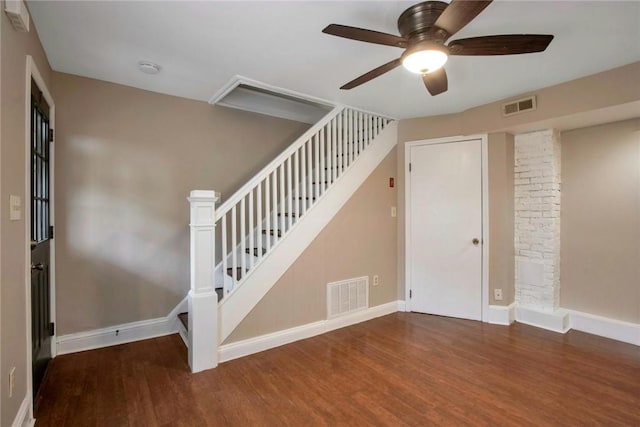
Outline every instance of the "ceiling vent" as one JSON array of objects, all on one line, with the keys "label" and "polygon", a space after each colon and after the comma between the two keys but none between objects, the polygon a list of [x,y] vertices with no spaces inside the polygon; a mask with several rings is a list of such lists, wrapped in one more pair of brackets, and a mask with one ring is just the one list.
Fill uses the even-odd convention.
[{"label": "ceiling vent", "polygon": [[529,111],[533,111],[537,109],[536,99],[535,95],[530,97],[524,98],[507,103],[502,105],[502,113],[505,117],[514,115]]},{"label": "ceiling vent", "polygon": [[240,76],[236,76],[213,97],[208,103],[215,105],[238,109],[309,124],[315,124],[330,111],[334,108],[333,104],[323,100],[263,83]]}]

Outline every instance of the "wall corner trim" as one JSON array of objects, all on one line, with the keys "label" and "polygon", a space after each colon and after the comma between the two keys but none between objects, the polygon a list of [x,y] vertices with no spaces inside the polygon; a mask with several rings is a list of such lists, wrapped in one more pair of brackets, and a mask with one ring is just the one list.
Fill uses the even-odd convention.
[{"label": "wall corner trim", "polygon": [[397,312],[402,301],[393,301],[388,303],[376,306],[351,314],[334,318],[329,320],[322,320],[267,334],[219,346],[219,362],[225,362],[253,354],[311,337],[319,335],[338,329]]},{"label": "wall corner trim", "polygon": [[506,325],[512,324],[515,320],[515,311],[516,303],[514,302],[507,306],[489,305],[488,307],[487,322],[491,324]]},{"label": "wall corner trim", "polygon": [[31,402],[30,395],[31,391],[28,390],[21,404],[12,424],[12,427],[30,427],[35,425],[35,419],[31,416],[30,411]]},{"label": "wall corner trim", "polygon": [[167,316],[158,318],[116,325],[105,328],[59,336],[57,340],[57,354],[59,355],[106,347],[163,336],[172,334],[178,332],[178,326],[177,315],[181,312],[187,311],[187,298],[185,297]]}]

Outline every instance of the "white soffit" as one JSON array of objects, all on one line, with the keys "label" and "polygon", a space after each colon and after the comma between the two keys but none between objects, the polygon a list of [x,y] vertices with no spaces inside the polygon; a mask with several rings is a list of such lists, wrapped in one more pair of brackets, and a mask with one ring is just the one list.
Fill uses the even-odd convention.
[{"label": "white soffit", "polygon": [[315,124],[335,106],[326,101],[272,86],[240,76],[236,76],[210,99],[210,104],[227,107],[310,124]]}]

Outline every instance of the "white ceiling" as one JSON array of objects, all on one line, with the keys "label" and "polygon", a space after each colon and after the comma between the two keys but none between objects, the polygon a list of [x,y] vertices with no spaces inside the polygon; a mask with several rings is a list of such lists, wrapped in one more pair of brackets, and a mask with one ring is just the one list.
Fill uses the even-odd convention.
[{"label": "white ceiling", "polygon": [[[341,85],[375,67],[400,56],[402,49],[358,42],[322,34],[321,30],[329,23],[345,24],[397,34],[396,21],[401,12],[415,2],[382,1],[260,2],[115,1],[99,2],[28,1],[29,7],[49,60],[54,70],[118,83],[157,92],[206,101],[236,74],[320,98],[402,118],[450,113],[613,68],[640,60],[640,1],[496,1],[451,39],[494,34],[521,33],[554,34],[555,38],[545,53],[499,57],[451,57],[446,65],[449,81],[449,91],[434,98],[427,93],[419,77],[400,67],[364,85],[349,91],[338,90]],[[154,77],[137,71],[137,62],[143,59],[162,65],[162,72]]]}]

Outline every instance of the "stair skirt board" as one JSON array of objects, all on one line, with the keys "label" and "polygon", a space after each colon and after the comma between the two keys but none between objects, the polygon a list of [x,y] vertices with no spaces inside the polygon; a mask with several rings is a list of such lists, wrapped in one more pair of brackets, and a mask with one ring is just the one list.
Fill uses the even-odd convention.
[{"label": "stair skirt board", "polygon": [[180,326],[177,314],[187,311],[188,302],[186,297],[165,317],[128,323],[95,330],[59,336],[57,340],[57,354],[60,355],[116,345],[148,339],[173,334],[179,331]]},{"label": "stair skirt board", "polygon": [[244,340],[222,345],[219,348],[219,362],[224,362],[246,356],[325,333],[338,329],[404,310],[404,301],[393,301],[388,303],[376,306],[370,308],[331,319],[318,321],[284,330],[251,338]]},{"label": "stair skirt board", "polygon": [[291,230],[298,229],[298,233],[288,232],[286,236],[275,244],[279,250],[273,250],[265,257],[247,275],[244,282],[227,294],[220,304],[218,324],[220,328],[219,340],[224,341],[245,317],[303,252],[388,154],[397,145],[397,122],[390,122],[378,135],[375,140],[336,182],[340,182],[331,190],[324,193],[316,204],[312,207],[292,226]]}]

